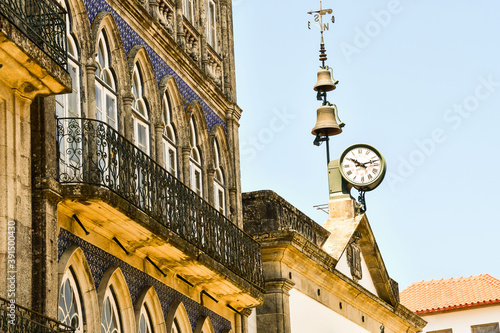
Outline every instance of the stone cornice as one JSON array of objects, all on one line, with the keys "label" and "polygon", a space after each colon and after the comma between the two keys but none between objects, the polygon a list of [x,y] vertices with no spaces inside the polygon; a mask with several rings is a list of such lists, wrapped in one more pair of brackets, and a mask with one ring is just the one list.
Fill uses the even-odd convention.
[{"label": "stone cornice", "polygon": [[253,236],[261,245],[263,263],[281,262],[300,274],[306,279],[316,284],[325,290],[346,302],[363,313],[368,315],[378,322],[383,323],[386,327],[394,332],[420,332],[427,322],[399,303],[394,307],[335,269],[336,261],[320,248],[316,246],[294,231],[276,231]]}]

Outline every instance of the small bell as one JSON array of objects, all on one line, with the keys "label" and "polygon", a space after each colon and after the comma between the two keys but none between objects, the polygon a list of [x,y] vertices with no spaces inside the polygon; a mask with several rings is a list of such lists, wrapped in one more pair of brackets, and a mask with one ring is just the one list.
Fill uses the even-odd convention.
[{"label": "small bell", "polygon": [[335,110],[334,106],[328,105],[324,105],[317,109],[317,121],[311,133],[316,136],[318,135],[323,136],[332,136],[340,134],[342,131],[341,127],[343,126],[343,122],[340,127],[336,120]]},{"label": "small bell", "polygon": [[332,80],[331,78],[331,74],[330,70],[326,69],[320,69],[322,70],[318,71],[317,78],[317,82],[313,89],[316,91],[331,91],[337,88],[335,84]]}]

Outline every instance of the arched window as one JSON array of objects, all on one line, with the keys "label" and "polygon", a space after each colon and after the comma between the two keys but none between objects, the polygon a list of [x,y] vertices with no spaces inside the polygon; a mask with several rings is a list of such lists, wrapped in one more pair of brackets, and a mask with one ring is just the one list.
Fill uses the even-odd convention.
[{"label": "arched window", "polygon": [[172,333],[185,333],[181,331],[177,318],[174,318],[174,322],[172,328]]},{"label": "arched window", "polygon": [[59,294],[58,311],[58,321],[70,326],[76,327],[75,333],[79,333],[83,332],[84,317],[83,312],[83,305],[77,283],[73,273],[71,269],[68,269],[63,277]]},{"label": "arched window", "polygon": [[60,95],[56,95],[56,115],[59,117],[80,117],[80,67],[78,50],[74,39],[71,35],[71,16],[64,0],[58,0],[58,2],[66,11],[65,19],[66,23],[67,41],[68,66],[67,68],[72,80],[72,92],[67,94]]},{"label": "arched window", "polygon": [[133,111],[135,144],[144,152],[149,155],[150,151],[150,129],[147,105],[145,101],[142,76],[137,62],[134,67],[132,81],[132,93],[133,97],[132,106]]},{"label": "arched window", "polygon": [[144,304],[141,309],[139,321],[139,329],[138,333],[153,333],[151,315],[150,317],[149,311],[146,306],[145,304]]},{"label": "arched window", "polygon": [[215,51],[216,49],[216,9],[215,2],[212,0],[206,0],[206,14],[207,18],[206,22],[207,42]]},{"label": "arched window", "polygon": [[[81,112],[80,109],[80,67],[77,47],[73,37],[68,34],[67,37],[68,67],[68,71],[71,77],[72,85],[72,89],[71,93],[59,95],[56,95],[56,115],[61,118],[70,117],[80,117]],[[69,21],[67,13],[67,30],[69,33]]]},{"label": "arched window", "polygon": [[217,140],[214,140],[214,150],[215,156],[214,165],[215,169],[214,178],[214,201],[215,207],[220,213],[225,214],[226,211],[225,206],[225,189],[224,174],[221,166],[220,159],[220,155],[219,146]]},{"label": "arched window", "polygon": [[[57,118],[77,118],[81,117],[80,92],[80,66],[78,49],[75,40],[71,34],[71,17],[64,0],[58,0],[59,4],[66,10],[67,52],[68,56],[68,62],[67,69],[70,75],[72,83],[72,91],[67,94],[55,95],[55,109]],[[69,178],[78,177],[76,174],[80,169],[81,165],[81,144],[75,140],[70,140],[65,136],[59,140],[59,162],[61,174],[68,175]],[[62,120],[57,126],[61,125],[66,135],[70,122],[75,125],[81,122],[78,120]]]},{"label": "arched window", "polygon": [[194,20],[194,0],[183,0],[184,7],[183,5],[184,16],[187,18],[188,21],[193,22]]},{"label": "arched window", "polygon": [[96,76],[95,89],[97,119],[102,120],[115,129],[119,128],[118,127],[117,102],[116,86],[114,78],[111,71],[109,50],[106,36],[104,31],[101,31],[98,39],[98,51],[95,59],[96,67],[95,78]]},{"label": "arched window", "polygon": [[162,114],[163,119],[162,119],[165,126],[163,133],[164,167],[173,175],[177,178],[177,158],[176,137],[174,128],[172,120],[172,116],[170,102],[167,91],[165,92],[163,97],[164,111]]},{"label": "arched window", "polygon": [[189,125],[190,143],[191,147],[190,160],[190,181],[191,189],[196,192],[200,196],[202,196],[202,178],[201,159],[200,152],[198,146],[198,140],[197,136],[196,127],[193,119],[191,117]]},{"label": "arched window", "polygon": [[111,286],[106,290],[104,298],[103,307],[101,315],[101,333],[120,333],[122,332],[119,314],[118,308],[114,292]]}]

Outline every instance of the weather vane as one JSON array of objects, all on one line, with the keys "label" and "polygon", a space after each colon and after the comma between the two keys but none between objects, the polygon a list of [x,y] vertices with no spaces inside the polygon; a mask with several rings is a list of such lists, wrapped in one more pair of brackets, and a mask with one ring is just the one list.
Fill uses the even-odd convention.
[{"label": "weather vane", "polygon": [[[332,16],[333,10],[331,9],[322,9],[322,3],[320,0],[320,9],[315,11],[310,11],[307,13],[313,15],[314,21],[319,23],[312,23],[312,25],[319,27],[321,35],[321,40],[320,59],[324,67],[324,61],[327,59],[324,47],[323,33],[325,30],[329,30],[329,21],[335,24],[335,18],[333,14]],[[331,18],[327,20],[327,22],[323,25],[323,16],[331,14]],[[308,21],[308,29],[311,29],[311,23],[312,22]]]}]

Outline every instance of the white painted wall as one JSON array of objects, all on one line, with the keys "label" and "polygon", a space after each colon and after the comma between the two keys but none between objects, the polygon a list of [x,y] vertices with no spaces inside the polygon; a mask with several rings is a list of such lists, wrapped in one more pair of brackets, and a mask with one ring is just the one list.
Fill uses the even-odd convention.
[{"label": "white painted wall", "polygon": [[[362,278],[358,283],[373,294],[378,296],[367,266],[364,258],[362,254],[361,255]],[[335,268],[343,274],[352,279],[352,276],[347,262],[347,258],[346,251],[344,251]]]},{"label": "white painted wall", "polygon": [[328,333],[365,333],[370,331],[368,331],[316,301],[303,294],[295,289],[290,290],[290,306],[291,328],[291,333],[303,333],[307,332]]},{"label": "white painted wall", "polygon": [[428,322],[423,332],[425,333],[433,331],[451,328],[453,333],[471,333],[471,326],[485,324],[500,322],[500,305],[492,305],[490,306],[481,306],[465,309],[428,315],[421,315],[422,318]]}]

